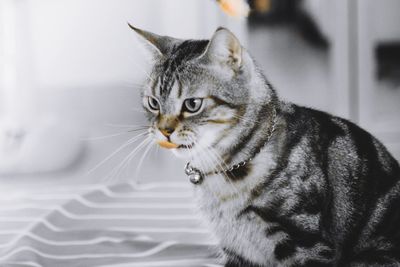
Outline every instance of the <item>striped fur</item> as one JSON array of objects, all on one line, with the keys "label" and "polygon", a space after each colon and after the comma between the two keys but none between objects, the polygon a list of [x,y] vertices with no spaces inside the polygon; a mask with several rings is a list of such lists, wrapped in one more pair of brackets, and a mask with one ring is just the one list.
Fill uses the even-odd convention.
[{"label": "striped fur", "polygon": [[[221,169],[252,157],[252,161],[240,169],[227,173],[207,176],[202,184],[194,187],[199,206],[211,228],[217,236],[228,266],[400,266],[400,168],[398,163],[378,140],[351,122],[319,111],[280,101],[275,92],[258,69],[249,55],[229,30],[219,29],[209,41],[164,41],[169,39],[148,33],[142,37],[151,41],[157,51],[154,67],[149,80],[143,91],[144,104],[148,96],[157,97],[161,107],[158,114],[148,114],[156,140],[166,138],[158,133],[159,121],[165,116],[175,116],[174,132],[167,140],[179,144],[191,144],[191,149],[183,148],[174,149],[175,154],[188,159],[203,172]],[[185,99],[195,97],[204,98],[204,109],[198,114],[189,117],[182,108]],[[266,144],[268,130],[272,127],[273,110],[278,115],[273,136]]]}]

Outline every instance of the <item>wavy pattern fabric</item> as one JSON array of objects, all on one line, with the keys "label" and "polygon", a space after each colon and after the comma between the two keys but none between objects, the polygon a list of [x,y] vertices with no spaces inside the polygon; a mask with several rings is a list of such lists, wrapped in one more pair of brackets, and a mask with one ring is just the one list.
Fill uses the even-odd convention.
[{"label": "wavy pattern fabric", "polygon": [[137,186],[130,184],[121,184],[110,186],[91,186],[77,189],[76,187],[53,189],[48,193],[46,188],[33,192],[3,192],[0,196],[0,266],[65,267],[180,267],[214,267],[221,266],[216,255],[215,241],[196,213],[196,208],[193,202],[190,186],[182,183],[169,183],[167,184],[152,184]]}]

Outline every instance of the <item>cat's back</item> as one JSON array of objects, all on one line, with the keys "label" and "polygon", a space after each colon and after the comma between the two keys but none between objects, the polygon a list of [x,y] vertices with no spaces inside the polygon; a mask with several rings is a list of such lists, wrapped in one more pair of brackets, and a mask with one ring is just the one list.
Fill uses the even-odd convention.
[{"label": "cat's back", "polygon": [[400,243],[396,236],[400,236],[400,211],[396,208],[400,206],[400,170],[399,163],[387,150],[382,143],[369,133],[350,121],[313,109],[290,104],[284,104],[281,113],[286,125],[285,138],[285,151],[290,156],[289,150],[295,151],[297,146],[301,146],[308,152],[305,158],[300,159],[304,164],[320,170],[324,177],[320,180],[325,198],[324,202],[322,227],[327,234],[332,237],[332,241],[343,247],[343,258],[346,258],[346,254],[363,253],[367,248],[382,249],[393,248],[400,249]]},{"label": "cat's back", "polygon": [[335,161],[341,165],[358,164],[367,165],[369,170],[364,170],[364,173],[373,170],[387,174],[394,173],[399,174],[399,164],[396,159],[392,156],[381,142],[368,132],[350,121],[330,114],[322,111],[289,103],[283,103],[281,113],[286,125],[286,139],[287,143],[295,143],[302,139],[309,139],[308,144],[312,147],[312,151],[319,154],[321,160],[327,160],[326,164]]}]

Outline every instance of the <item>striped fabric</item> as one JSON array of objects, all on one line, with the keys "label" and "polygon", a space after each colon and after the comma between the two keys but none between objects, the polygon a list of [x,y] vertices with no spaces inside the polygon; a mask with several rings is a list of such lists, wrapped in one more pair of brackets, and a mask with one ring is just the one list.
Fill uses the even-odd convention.
[{"label": "striped fabric", "polygon": [[219,266],[216,254],[215,241],[196,214],[190,186],[186,184],[176,183],[167,184],[151,184],[139,186],[128,184],[121,184],[110,186],[93,186],[77,189],[76,187],[53,189],[49,192],[44,189],[27,192],[0,192],[0,266],[65,267],[77,266],[88,267],[128,267],[165,266],[176,267]]}]

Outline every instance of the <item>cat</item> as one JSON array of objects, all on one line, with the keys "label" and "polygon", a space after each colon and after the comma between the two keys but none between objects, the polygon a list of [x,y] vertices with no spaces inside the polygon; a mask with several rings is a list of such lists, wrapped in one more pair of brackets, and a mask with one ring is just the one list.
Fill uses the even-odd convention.
[{"label": "cat", "polygon": [[232,32],[225,28],[219,28],[209,40],[183,40],[159,35],[130,26],[139,35],[153,55],[154,64],[142,91],[143,105],[150,123],[149,131],[160,145],[170,149],[177,156],[189,160],[186,171],[194,185],[195,196],[206,221],[217,238],[227,267],[281,266],[400,266],[400,166],[380,142],[369,133],[347,120],[316,110],[280,100],[275,90],[268,82],[252,58]]}]

